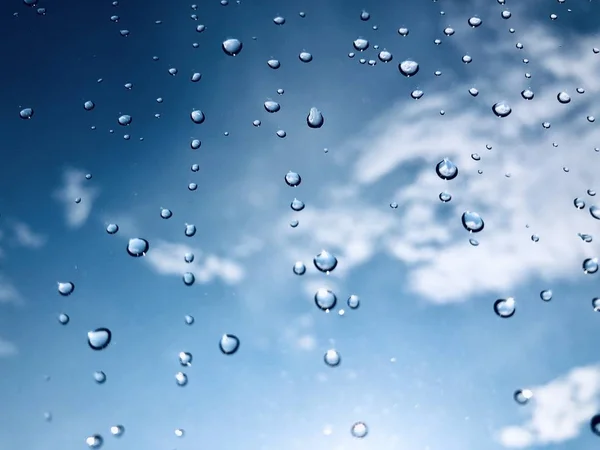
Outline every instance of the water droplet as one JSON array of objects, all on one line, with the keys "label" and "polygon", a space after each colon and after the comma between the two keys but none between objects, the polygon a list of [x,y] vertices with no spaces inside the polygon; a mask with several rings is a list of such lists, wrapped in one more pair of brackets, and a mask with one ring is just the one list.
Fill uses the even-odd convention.
[{"label": "water droplet", "polygon": [[526,405],[533,396],[533,392],[531,390],[527,389],[519,389],[514,392],[513,397],[515,401],[516,402],[520,405]]},{"label": "water droplet", "polygon": [[416,100],[420,99],[424,94],[424,93],[422,90],[416,89],[411,92],[411,98],[415,99]]},{"label": "water droplet", "polygon": [[93,375],[93,377],[96,383],[99,384],[103,384],[105,383],[107,378],[105,373],[102,371],[95,371]]},{"label": "water droplet", "polygon": [[368,433],[368,429],[367,425],[363,422],[357,422],[352,425],[351,429],[351,433],[353,437],[362,439],[362,438],[366,437]]},{"label": "water droplet", "polygon": [[551,126],[550,122],[543,122],[542,125],[544,129],[549,129]]},{"label": "water droplet", "polygon": [[313,59],[313,57],[310,52],[303,51],[299,54],[299,58],[301,62],[307,63],[311,62]]},{"label": "water droplet", "polygon": [[294,264],[293,269],[293,273],[300,276],[305,274],[306,270],[306,267],[304,263],[300,261],[298,261]]},{"label": "water droplet", "polygon": [[133,238],[128,241],[127,252],[130,256],[135,257],[140,257],[145,256],[149,249],[149,244],[147,240],[140,238]]},{"label": "water droplet", "polygon": [[369,41],[363,38],[357,38],[357,39],[353,41],[353,46],[356,50],[361,52],[369,48]]},{"label": "water droplet", "polygon": [[124,434],[125,430],[124,426],[122,425],[113,425],[115,426],[111,426],[110,430],[111,434],[115,437],[120,437]]},{"label": "water droplet", "polygon": [[553,294],[552,290],[542,290],[540,293],[540,297],[542,300],[547,302],[552,300],[553,296]]},{"label": "water droplet", "polygon": [[193,316],[189,315],[186,315],[184,319],[186,324],[188,325],[192,325],[193,324],[195,320]]},{"label": "water droplet", "polygon": [[353,294],[349,296],[347,300],[347,304],[350,309],[358,309],[360,305],[360,300],[358,296]]},{"label": "water droplet", "polygon": [[243,47],[243,46],[242,42],[237,39],[232,38],[225,40],[222,44],[222,48],[225,53],[230,56],[234,56],[238,55],[241,51]]},{"label": "water droplet", "polygon": [[496,300],[493,305],[494,311],[499,317],[504,318],[509,318],[513,316],[516,311],[516,303],[513,297],[508,297],[510,298]]},{"label": "water droplet", "polygon": [[194,274],[190,272],[187,272],[183,274],[182,279],[185,285],[188,286],[192,286],[195,282],[195,278]]},{"label": "water droplet", "polygon": [[446,191],[444,191],[439,194],[439,198],[442,202],[446,203],[452,200],[452,195]]},{"label": "water droplet", "polygon": [[95,105],[93,101],[89,101],[89,100],[85,102],[83,106],[86,111],[90,111],[94,109],[95,107]]},{"label": "water droplet", "polygon": [[450,27],[446,27],[444,30],[444,34],[447,36],[451,36],[455,34],[455,30],[454,29]]},{"label": "water droplet", "polygon": [[188,382],[188,378],[186,374],[182,372],[177,372],[175,376],[176,384],[181,387],[182,387],[186,386]]},{"label": "water droplet", "polygon": [[295,187],[299,186],[301,182],[301,178],[299,174],[295,172],[289,171],[285,176],[285,180],[286,184],[291,187]]},{"label": "water droplet", "polygon": [[322,310],[327,311],[331,309],[336,305],[337,301],[337,297],[332,291],[325,288],[320,288],[322,289],[318,289],[314,297],[315,304]]},{"label": "water droplet", "polygon": [[191,224],[186,224],[185,230],[184,232],[186,237],[193,237],[196,233],[197,230],[195,225]]},{"label": "water droplet", "polygon": [[306,121],[308,126],[313,129],[317,129],[322,127],[324,123],[324,118],[321,112],[315,107],[311,107],[307,116]]},{"label": "water droplet", "polygon": [[463,63],[468,64],[472,62],[472,57],[469,55],[465,55],[461,58]]},{"label": "water droplet", "polygon": [[398,32],[399,35],[404,37],[408,35],[409,33],[409,29],[405,27],[400,27],[397,32]]},{"label": "water droplet", "polygon": [[190,146],[193,150],[197,150],[201,145],[201,141],[197,139],[193,139],[190,144]]},{"label": "water droplet", "polygon": [[469,240],[469,244],[475,247],[479,246],[479,242],[475,239],[471,238]]},{"label": "water droplet", "polygon": [[503,19],[509,19],[512,15],[510,11],[506,10],[502,11],[501,15]]},{"label": "water droplet", "polygon": [[295,199],[291,202],[291,209],[298,212],[303,210],[305,208],[305,204],[300,200],[297,199],[297,198],[293,198]]},{"label": "water droplet", "polygon": [[129,126],[132,122],[132,117],[129,115],[121,115],[120,117],[119,115],[118,121],[119,125],[124,126]]},{"label": "water droplet", "polygon": [[468,23],[472,28],[476,28],[480,26],[482,24],[482,20],[478,17],[474,16],[468,19]]},{"label": "water droplet", "polygon": [[60,313],[62,314],[59,314],[58,319],[59,323],[63,325],[67,325],[69,323],[70,319],[68,315],[64,313]]},{"label": "water droplet", "polygon": [[598,271],[599,267],[598,260],[597,258],[588,258],[583,261],[582,267],[585,274],[594,274]]},{"label": "water droplet", "polygon": [[478,213],[474,212],[466,211],[462,216],[461,220],[464,228],[468,231],[474,233],[482,231],[484,228],[484,222]]},{"label": "water droplet", "polygon": [[284,138],[288,135],[287,134],[284,130],[278,130],[276,133],[276,135],[280,138]]},{"label": "water droplet", "polygon": [[571,97],[564,91],[557,94],[557,100],[562,104],[567,104],[571,102]]},{"label": "water droplet", "polygon": [[277,16],[273,18],[273,22],[277,25],[284,25],[285,23],[286,22],[284,17],[280,16]]},{"label": "water droplet", "polygon": [[526,100],[532,100],[534,97],[534,93],[530,89],[526,89],[521,92],[521,94],[522,98]]},{"label": "water droplet", "polygon": [[479,93],[478,89],[477,89],[473,87],[469,89],[469,92],[473,97],[477,97]]},{"label": "water droplet", "polygon": [[102,350],[108,347],[111,341],[112,337],[111,331],[107,328],[98,328],[94,330],[87,333],[89,347],[95,350]]},{"label": "water droplet", "polygon": [[492,106],[492,110],[494,114],[498,117],[502,118],[506,117],[511,114],[512,110],[510,106],[507,103],[501,102],[497,103],[496,103]]},{"label": "water droplet", "polygon": [[341,359],[340,355],[336,350],[332,349],[330,349],[325,353],[324,357],[324,361],[327,365],[331,367],[335,367],[339,365],[341,363]]},{"label": "water droplet", "polygon": [[52,421],[52,414],[50,412],[46,412],[45,411],[44,416],[45,421],[49,422]]},{"label": "water droplet", "polygon": [[192,360],[193,358],[191,353],[187,352],[180,352],[178,356],[179,358],[179,362],[182,366],[187,367],[191,366]]},{"label": "water droplet", "polygon": [[72,294],[75,288],[75,287],[74,283],[70,282],[58,282],[58,291],[60,295],[64,296],[68,296]]},{"label": "water droplet", "polygon": [[177,430],[176,428],[174,432],[177,437],[183,437],[185,433],[185,430],[178,428]]},{"label": "water droplet", "polygon": [[193,73],[190,79],[191,79],[192,82],[197,82],[201,80],[202,76],[202,74],[197,72],[195,73]]},{"label": "water droplet", "polygon": [[363,10],[361,13],[360,18],[363,21],[368,21],[370,18],[370,14],[366,11]]},{"label": "water droplet", "polygon": [[592,306],[595,312],[600,312],[600,298],[593,298],[592,301]]},{"label": "water droplet", "polygon": [[399,64],[398,68],[401,74],[407,77],[409,77],[413,76],[417,74],[419,70],[419,65],[417,62],[410,60],[405,60]]},{"label": "water droplet", "polygon": [[190,113],[190,117],[192,121],[196,124],[201,124],[205,121],[205,117],[204,113],[200,110],[194,110]]},{"label": "water droplet", "polygon": [[275,70],[280,68],[281,66],[280,61],[276,59],[269,59],[267,62],[268,66],[273,69]]},{"label": "water droplet", "polygon": [[321,272],[328,273],[334,270],[337,266],[338,262],[336,257],[330,253],[324,250],[323,250],[313,258],[313,262],[316,268]]},{"label": "water droplet", "polygon": [[270,100],[264,102],[264,108],[267,112],[271,113],[275,113],[281,110],[280,104],[274,101]]},{"label": "water droplet", "polygon": [[262,126],[261,125],[261,121],[259,120],[254,120],[253,122],[253,126],[258,127]]},{"label": "water droplet", "polygon": [[385,50],[380,51],[378,55],[379,60],[385,63],[388,63],[392,61],[393,57],[393,55],[388,51],[384,49]]},{"label": "water droplet", "polygon": [[441,179],[446,180],[451,180],[457,177],[458,173],[458,169],[456,165],[452,161],[447,158],[442,159],[436,166],[436,173]]},{"label": "water droplet", "polygon": [[101,435],[97,434],[87,437],[85,441],[88,446],[88,447],[95,450],[101,448],[103,444],[103,439]]},{"label": "water droplet", "polygon": [[299,221],[297,220],[292,220],[290,223],[290,227],[295,228],[299,225]]},{"label": "water droplet", "polygon": [[595,205],[591,205],[589,208],[590,215],[594,218],[598,220],[600,220],[600,207],[599,207]]},{"label": "water droplet", "polygon": [[586,120],[591,123],[595,122],[595,117],[591,115],[590,115],[586,117]]},{"label": "water droplet", "polygon": [[238,337],[232,334],[224,334],[221,338],[219,342],[219,347],[222,353],[227,355],[231,355],[237,352],[239,348],[240,344]]}]

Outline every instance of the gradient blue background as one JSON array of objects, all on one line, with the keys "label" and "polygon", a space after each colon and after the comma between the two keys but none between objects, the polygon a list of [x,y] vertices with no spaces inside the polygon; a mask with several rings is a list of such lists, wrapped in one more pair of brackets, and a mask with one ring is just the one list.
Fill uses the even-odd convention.
[{"label": "gradient blue background", "polygon": [[[586,120],[587,114],[599,116],[600,56],[591,49],[600,46],[598,2],[541,0],[500,4],[493,0],[373,2],[339,1],[202,1],[194,11],[188,2],[122,0],[40,1],[34,8],[15,0],[0,4],[0,85],[0,230],[0,449],[63,450],[86,448],[85,437],[101,433],[105,449],[435,449],[456,450],[529,446],[584,450],[598,448],[600,439],[589,431],[589,419],[600,410],[599,322],[590,302],[598,293],[598,274],[584,275],[580,262],[598,255],[597,239],[585,244],[576,233],[595,234],[600,222],[572,205],[576,196],[594,204],[586,189],[600,189],[598,124]],[[459,221],[463,210],[478,210],[487,223],[474,248]],[[95,353],[86,344],[86,332],[97,327],[110,327],[114,338],[109,348]],[[328,276],[317,272],[310,259],[324,248],[338,256],[339,267]],[[339,305],[329,314],[317,309],[311,297],[320,286],[335,290]],[[435,177],[435,163],[448,156],[459,166],[460,177],[447,183]],[[491,309],[496,298],[516,297],[517,314],[502,320]],[[217,345],[223,332],[238,335],[242,345],[234,356],[221,355]],[[125,253],[128,238],[148,238],[151,251],[136,260]],[[222,40],[232,37],[244,42],[242,53],[232,58],[221,51]],[[403,78],[396,65],[409,57],[421,64],[416,77]],[[322,129],[308,129],[305,116],[313,105],[324,113]],[[360,58],[377,60],[376,44],[394,54],[392,63],[360,64]],[[535,398],[523,407],[513,401],[514,390],[531,387]],[[322,354],[335,347],[343,358],[339,368],[326,367]],[[496,101],[508,101],[514,112],[500,120],[490,110]],[[350,426],[359,420],[369,425],[369,435],[362,441],[351,436]],[[350,59],[353,39],[368,38],[372,47]],[[283,182],[288,169],[300,173],[303,183],[294,190]],[[193,353],[193,367],[182,369],[176,357],[181,350]],[[56,283],[70,281],[77,287],[70,297],[59,296]],[[282,111],[269,115],[262,106],[268,98],[280,102]],[[361,297],[361,308],[351,311],[344,303],[351,293]],[[202,109],[207,121],[197,126],[188,117],[193,109]],[[295,214],[288,206],[295,196],[307,203],[306,210]],[[178,388],[173,375],[181,369],[189,375],[189,385]],[[297,259],[308,265],[307,274],[299,278],[291,270]],[[196,284],[186,287],[180,277],[186,270],[196,273]],[[565,89],[574,101],[560,106],[555,96]],[[120,439],[110,435],[110,427],[121,423],[126,431]],[[31,120],[21,120],[19,111],[29,106],[36,112]],[[447,205],[437,199],[444,188],[455,196]],[[472,30],[466,20],[476,14],[484,24]],[[133,116],[129,128],[117,124],[121,113]],[[185,223],[198,226],[194,238],[184,236]],[[554,291],[551,303],[539,299],[542,288]],[[530,103],[519,96],[528,87],[537,94]],[[95,370],[106,372],[106,384],[94,383]],[[305,65],[297,57],[305,49],[314,60]],[[426,93],[418,102],[408,94],[418,87]],[[105,232],[108,222],[120,225],[116,236]],[[278,71],[266,66],[271,57],[282,61]],[[182,261],[187,250],[196,254],[194,265]],[[71,316],[68,326],[57,323],[61,311]],[[173,218],[161,220],[160,208],[172,209]],[[277,14],[287,18],[283,27],[272,23]],[[198,151],[190,148],[192,138],[203,141]],[[87,99],[96,103],[92,112],[82,108]],[[411,29],[407,37],[397,35],[401,25]],[[186,313],[196,317],[192,327],[184,323]],[[199,83],[189,81],[195,71],[203,74]],[[475,99],[467,91],[475,85],[481,92]],[[364,8],[372,15],[369,21],[359,19]],[[457,30],[454,36],[443,35],[447,25]],[[473,56],[472,64],[462,64],[464,53]],[[505,8],[513,13],[508,21],[500,16]]]}]

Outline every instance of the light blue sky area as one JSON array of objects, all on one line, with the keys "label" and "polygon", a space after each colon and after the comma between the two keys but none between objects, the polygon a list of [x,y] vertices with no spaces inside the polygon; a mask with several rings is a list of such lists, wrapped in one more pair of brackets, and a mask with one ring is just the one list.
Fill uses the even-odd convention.
[{"label": "light blue sky area", "polygon": [[[0,112],[3,160],[0,174],[0,449],[85,450],[87,436],[102,435],[105,449],[176,449],[453,450],[517,448],[597,449],[600,439],[590,431],[590,419],[600,412],[599,316],[591,302],[598,296],[598,273],[583,273],[583,260],[598,257],[598,173],[600,68],[599,5],[594,1],[491,1],[328,2],[218,1],[191,3],[122,1],[40,2],[32,7],[16,0],[0,5],[3,62]],[[86,333],[102,326],[112,330],[112,342],[101,352],[88,347]],[[311,260],[324,249],[337,257],[338,265],[329,275],[318,271]],[[460,222],[465,211],[476,211],[486,224],[482,232],[469,234]],[[321,288],[337,294],[337,305],[328,313],[315,306],[314,295]],[[460,170],[456,178],[444,182],[435,172],[437,162],[448,157]],[[510,296],[516,300],[516,313],[508,319],[494,314],[494,301]],[[131,238],[145,238],[151,247],[145,256],[134,259],[125,251]],[[224,333],[240,337],[239,351],[227,357],[218,350]],[[239,39],[244,47],[235,58],[221,50],[223,40]],[[323,112],[324,126],[310,129],[306,119],[311,107]],[[397,66],[407,60],[420,64],[415,76],[403,77]],[[530,389],[534,396],[523,406],[512,398],[517,389]],[[350,433],[353,423],[365,422],[369,433],[361,440]],[[58,282],[73,282],[76,289],[67,297],[58,294]],[[342,364],[326,366],[324,353],[338,350]],[[493,104],[509,105],[512,113],[500,119],[492,112]],[[284,176],[291,170],[301,175],[300,186],[288,187]],[[180,351],[194,355],[190,368],[179,365]],[[206,120],[198,125],[189,118],[193,110],[202,110]],[[368,39],[369,47],[361,52],[352,47],[356,39]],[[180,388],[174,375],[185,371],[189,384]],[[361,298],[357,310],[346,305],[350,294]],[[307,266],[304,276],[292,272],[298,260]],[[274,114],[264,110],[267,100],[281,105]],[[306,204],[302,212],[290,209],[294,198]],[[116,424],[126,429],[121,438],[110,435]],[[182,282],[186,271],[195,275],[193,286]],[[104,371],[106,383],[95,383],[94,372]],[[25,107],[34,110],[29,121],[19,117]],[[553,290],[550,302],[540,299],[541,290]],[[438,198],[443,190],[453,197],[446,204]],[[187,224],[197,228],[195,236],[185,236]],[[118,124],[122,115],[131,116],[130,126]],[[300,61],[301,51],[312,54],[311,62]],[[481,18],[481,26],[468,26],[471,17]],[[273,58],[281,63],[276,71],[266,63]],[[161,209],[170,209],[173,217],[161,219]],[[69,324],[59,324],[60,313],[69,315]],[[118,224],[118,233],[107,233],[108,224]]]}]

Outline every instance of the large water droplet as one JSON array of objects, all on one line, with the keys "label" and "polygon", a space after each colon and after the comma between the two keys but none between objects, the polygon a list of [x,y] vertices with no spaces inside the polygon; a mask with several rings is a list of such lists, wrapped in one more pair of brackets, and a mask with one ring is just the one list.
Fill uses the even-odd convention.
[{"label": "large water droplet", "polygon": [[304,275],[306,271],[306,267],[304,263],[300,261],[298,261],[294,264],[293,269],[293,273],[300,276]]},{"label": "large water droplet", "polygon": [[357,51],[361,51],[361,52],[369,48],[369,41],[363,38],[357,38],[357,39],[353,41],[353,46]]},{"label": "large water droplet", "polygon": [[230,56],[234,56],[238,55],[241,51],[243,47],[243,46],[242,42],[237,39],[233,38],[232,38],[225,40],[222,44],[222,48],[225,53]]},{"label": "large water droplet", "polygon": [[191,366],[192,361],[193,357],[191,353],[187,352],[180,352],[178,358],[179,358],[179,362],[182,366],[187,367]]},{"label": "large water droplet", "polygon": [[275,113],[281,110],[280,104],[274,101],[270,100],[264,102],[264,108],[267,112],[271,113]]},{"label": "large water droplet", "polygon": [[94,381],[98,384],[103,384],[105,383],[107,378],[105,373],[102,371],[95,371],[93,374]]},{"label": "large water droplet", "polygon": [[85,441],[88,447],[95,450],[101,448],[104,442],[102,436],[98,434],[96,434],[88,437],[87,437]]},{"label": "large water droplet", "polygon": [[188,382],[188,378],[186,374],[182,372],[177,372],[175,376],[176,384],[181,387],[182,387],[186,386]]},{"label": "large water droplet", "polygon": [[32,118],[34,114],[34,110],[31,108],[25,108],[21,110],[19,114],[20,118],[27,120]]},{"label": "large water droplet", "polygon": [[540,293],[540,297],[542,300],[547,302],[552,300],[553,296],[553,294],[552,290],[542,290]]},{"label": "large water droplet", "polygon": [[118,119],[118,121],[119,125],[124,126],[128,126],[130,125],[132,121],[132,117],[129,115],[121,115]]},{"label": "large water droplet", "polygon": [[478,213],[474,212],[466,211],[462,216],[461,220],[464,228],[468,231],[474,233],[482,231],[484,228],[484,222]]},{"label": "large water droplet", "polygon": [[310,128],[317,129],[322,127],[324,123],[324,118],[321,112],[315,107],[311,107],[306,120],[307,124]]},{"label": "large water droplet", "polygon": [[224,334],[221,338],[219,342],[219,348],[223,354],[230,355],[235,354],[238,350],[240,345],[240,341],[238,337],[232,334]]},{"label": "large water droplet", "polygon": [[111,331],[107,328],[101,327],[87,333],[89,347],[95,350],[102,350],[106,348],[110,344],[112,337]]},{"label": "large water droplet", "polygon": [[289,171],[285,176],[285,180],[286,184],[291,187],[297,187],[301,182],[301,178],[299,174],[295,172]]},{"label": "large water droplet", "polygon": [[362,438],[366,437],[368,433],[368,429],[367,425],[363,422],[357,422],[352,425],[351,429],[351,433],[353,437],[362,439]]},{"label": "large water droplet", "polygon": [[331,367],[335,367],[339,365],[341,362],[341,358],[339,353],[334,349],[330,349],[325,353],[324,357],[324,361],[327,365]]},{"label": "large water droplet", "polygon": [[504,318],[509,318],[513,316],[516,311],[516,303],[514,298],[510,297],[505,299],[499,299],[495,301],[493,307],[495,312],[499,317]]},{"label": "large water droplet", "polygon": [[355,309],[359,308],[360,304],[360,300],[358,296],[353,294],[348,297],[347,302],[348,308]]},{"label": "large water droplet", "polygon": [[571,98],[567,93],[563,91],[564,92],[559,92],[557,95],[557,100],[562,104],[567,104],[571,102]]},{"label": "large water droplet", "polygon": [[311,62],[313,59],[313,57],[311,53],[304,51],[303,51],[299,54],[299,58],[301,62],[307,63]]},{"label": "large water droplet", "polygon": [[130,256],[135,257],[140,257],[145,256],[149,249],[149,244],[147,240],[140,238],[133,238],[129,239],[127,247],[127,252]]},{"label": "large water droplet", "polygon": [[398,68],[401,74],[407,77],[409,77],[413,76],[417,74],[419,70],[419,64],[416,62],[412,60],[405,60],[399,64]]},{"label": "large water droplet", "polygon": [[323,250],[313,258],[313,262],[315,266],[319,271],[323,272],[328,273],[334,270],[337,266],[338,262],[336,257],[330,253],[324,250]]},{"label": "large water droplet", "polygon": [[520,389],[516,391],[515,391],[513,395],[514,400],[520,405],[524,405],[528,403],[531,398],[533,397],[533,393],[531,390],[527,389]]},{"label": "large water droplet", "polygon": [[597,258],[588,258],[583,261],[582,267],[585,274],[594,274],[598,271],[599,267],[598,260]]},{"label": "large water droplet", "polygon": [[58,285],[58,291],[60,295],[64,296],[68,296],[72,294],[75,288],[75,287],[74,283],[70,282],[59,282]]},{"label": "large water droplet", "polygon": [[116,437],[120,437],[124,434],[125,430],[124,426],[122,425],[113,425],[115,426],[111,426],[110,431],[112,435]]},{"label": "large water droplet", "polygon": [[589,208],[589,211],[592,217],[598,220],[600,220],[600,207],[599,207],[595,205],[591,205]]},{"label": "large water droplet", "polygon": [[320,288],[316,293],[314,297],[315,303],[321,310],[327,311],[331,309],[336,305],[337,301],[337,297],[332,291],[325,288]]},{"label": "large water droplet", "polygon": [[201,124],[205,121],[205,117],[204,113],[200,110],[194,110],[190,113],[190,117],[192,121],[196,124]]},{"label": "large water droplet", "polygon": [[453,162],[446,158],[445,158],[436,165],[436,172],[439,177],[444,180],[451,180],[455,178],[458,174],[458,168]]},{"label": "large water droplet", "polygon": [[468,24],[473,28],[479,27],[482,23],[482,20],[478,17],[474,16],[468,19]]},{"label": "large water droplet", "polygon": [[511,114],[512,110],[510,106],[507,103],[503,102],[498,102],[493,105],[492,108],[493,113],[498,117],[502,118],[506,117]]}]

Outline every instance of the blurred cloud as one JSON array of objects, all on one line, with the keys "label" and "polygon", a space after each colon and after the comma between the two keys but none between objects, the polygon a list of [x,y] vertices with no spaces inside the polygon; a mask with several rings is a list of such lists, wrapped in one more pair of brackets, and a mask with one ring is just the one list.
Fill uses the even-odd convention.
[{"label": "blurred cloud", "polygon": [[0,357],[9,357],[18,354],[18,349],[15,344],[11,342],[0,337]]},{"label": "blurred cloud", "polygon": [[40,248],[45,245],[46,241],[46,237],[33,231],[30,226],[24,223],[20,222],[15,222],[11,225],[13,230],[15,239],[18,245],[29,248],[34,249]]},{"label": "blurred cloud", "polygon": [[589,422],[590,418],[597,413],[600,405],[600,365],[593,365],[574,368],[566,375],[551,381],[547,384],[532,388],[534,394],[530,414],[530,419],[522,425],[505,427],[498,433],[498,439],[505,447],[514,448],[523,448],[535,445],[555,444],[575,438]]},{"label": "blurred cloud", "polygon": [[[53,198],[64,206],[65,210],[65,218],[67,225],[71,228],[79,228],[86,222],[92,210],[93,204],[99,194],[99,188],[85,185],[93,182],[90,180],[86,180],[84,171],[67,167],[63,174],[63,185],[53,193]],[[81,199],[79,203],[75,201]]]},{"label": "blurred cloud", "polygon": [[9,303],[18,304],[22,302],[22,299],[21,295],[17,289],[4,275],[0,273],[0,304],[5,303]]},{"label": "blurred cloud", "polygon": [[[204,255],[201,250],[193,248],[187,245],[158,240],[154,242],[150,250],[144,259],[156,273],[167,275],[176,275],[181,277],[184,273],[189,272],[193,273],[196,279],[196,282],[207,283],[218,277],[227,284],[235,284],[241,281],[244,277],[244,269],[236,262],[227,258],[223,258],[210,254]],[[190,263],[185,263],[184,256],[188,253],[194,254],[194,260]]]}]

